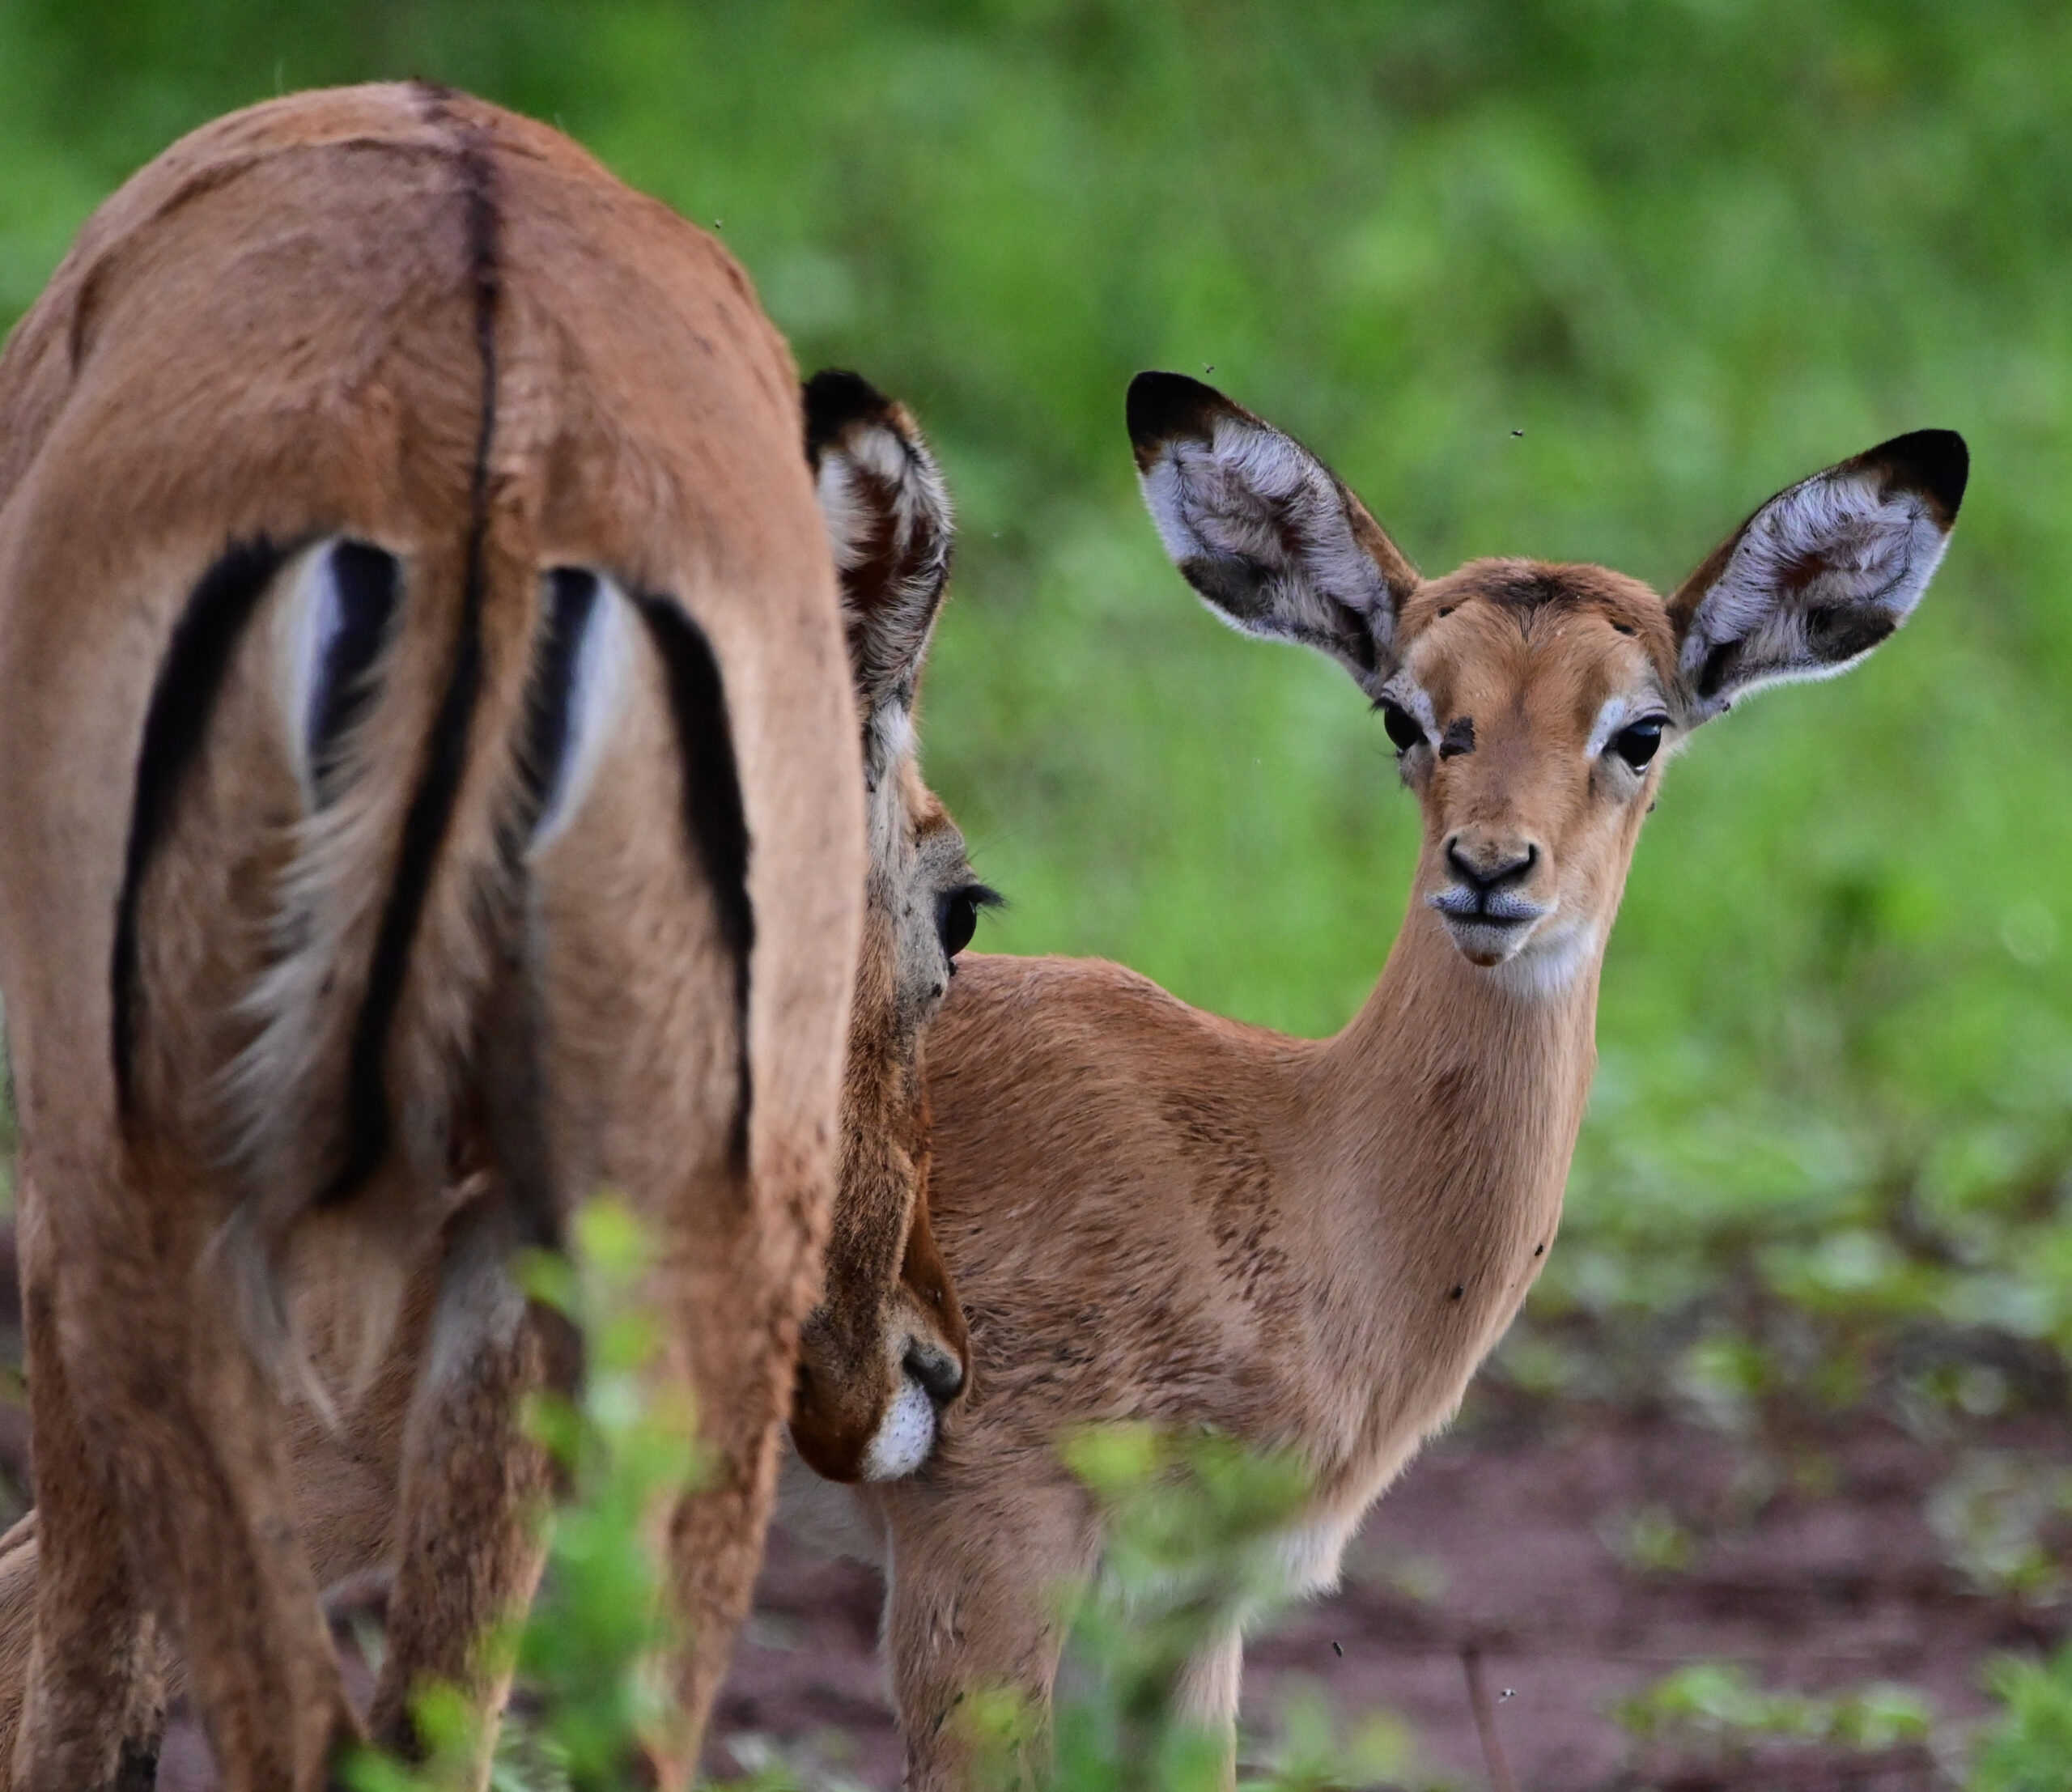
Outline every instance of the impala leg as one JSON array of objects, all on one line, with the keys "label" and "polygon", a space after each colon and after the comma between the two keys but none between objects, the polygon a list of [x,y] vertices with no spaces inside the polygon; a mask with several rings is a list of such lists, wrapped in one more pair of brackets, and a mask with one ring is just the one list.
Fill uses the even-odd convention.
[{"label": "impala leg", "polygon": [[[546,1379],[547,1354],[541,1325],[509,1273],[516,1236],[504,1204],[490,1197],[454,1223],[431,1336],[405,1436],[397,1565],[388,1606],[387,1650],[369,1721],[376,1743],[410,1757],[422,1752],[410,1707],[414,1696],[431,1683],[454,1686],[489,1720],[499,1714],[510,1688],[508,1652],[483,1648],[493,1629],[520,1614],[533,1593],[543,1559],[536,1518],[551,1483],[546,1454],[523,1433],[522,1396]],[[490,1763],[487,1725],[475,1783],[486,1783]]]},{"label": "impala leg", "polygon": [[[773,1304],[766,1270],[760,1274],[745,1231],[733,1248],[713,1251],[698,1274],[670,1278],[690,1288],[684,1311],[696,1314],[694,1391],[702,1474],[695,1490],[678,1501],[669,1526],[669,1548],[679,1616],[687,1639],[678,1663],[679,1726],[669,1750],[652,1764],[658,1785],[689,1785],[711,1707],[724,1676],[737,1634],[748,1612],[775,1495],[781,1432],[795,1373],[798,1316]],[[689,1332],[681,1321],[671,1328],[678,1350]]]},{"label": "impala leg", "polygon": [[15,1782],[13,1767],[14,1750],[19,1732],[34,1643],[39,1554],[32,1526],[23,1535],[11,1537],[8,1547],[0,1552],[0,1792],[11,1792]]},{"label": "impala leg", "polygon": [[[227,1792],[314,1792],[335,1747],[359,1732],[291,1520],[279,1449],[280,1400],[241,1336],[231,1301],[196,1285],[200,1252],[179,1221],[203,1210],[172,1188],[113,1191],[97,1207],[107,1232],[71,1260],[50,1308],[61,1377],[44,1377],[36,1415],[40,1423],[58,1396],[74,1416],[58,1420],[59,1462],[82,1446],[87,1473],[40,1487],[37,1638],[29,1700],[15,1762],[23,1792],[51,1792],[142,1781],[159,1723],[163,1692],[157,1641],[142,1615],[169,1614],[184,1637],[193,1685]],[[138,1217],[171,1217],[162,1234],[132,1235]],[[142,1749],[124,1769],[121,1747],[125,1735]]]},{"label": "impala leg", "polygon": [[[14,1763],[32,1668],[40,1561],[34,1513],[0,1552],[0,1792],[11,1792],[16,1783]],[[111,1683],[126,1688],[127,1711],[117,1730],[116,1764],[110,1783],[122,1792],[150,1792],[162,1745],[167,1705],[175,1690],[172,1654],[155,1620],[146,1616],[138,1632],[138,1653],[132,1657],[115,1650],[104,1658],[90,1658],[91,1664],[113,1670]]]},{"label": "impala leg", "polygon": [[1237,1722],[1242,1671],[1242,1633],[1235,1628],[1208,1639],[1187,1659],[1175,1690],[1174,1707],[1180,1718],[1216,1734],[1222,1746],[1221,1784],[1227,1789],[1235,1788],[1237,1772]]},{"label": "impala leg", "polygon": [[[36,1535],[22,1538],[0,1563],[0,1611],[5,1613],[4,1699],[0,1701],[0,1760],[11,1787],[16,1747],[23,1748],[21,1784],[58,1783],[88,1788],[123,1785],[125,1763],[155,1763],[162,1707],[155,1713],[141,1655],[144,1639],[142,1610],[132,1579],[118,1504],[83,1429],[57,1341],[57,1272],[40,1201],[25,1182],[20,1237],[25,1336],[38,1493],[51,1507],[52,1551],[57,1573],[46,1578]],[[48,1578],[53,1595],[39,1619],[39,1586]]]},{"label": "impala leg", "polygon": [[121,1726],[116,1780],[117,1792],[151,1792],[156,1783],[158,1762],[163,1745],[168,1701],[168,1639],[158,1620],[147,1613],[138,1632],[129,1697]]},{"label": "impala leg", "polygon": [[[194,1367],[167,1399],[168,1365],[146,1363],[138,1380],[122,1390],[117,1412],[130,1444],[122,1478],[123,1504],[134,1563],[160,1565],[152,1607],[175,1613],[185,1641],[191,1688],[206,1723],[226,1792],[316,1792],[335,1752],[360,1734],[294,1524],[279,1442],[283,1425],[274,1383],[253,1362],[220,1304],[188,1340]],[[49,1579],[39,1603],[52,1603]]]},{"label": "impala leg", "polygon": [[1059,1591],[1093,1571],[1098,1540],[1083,1492],[1070,1484],[954,1488],[925,1471],[919,1480],[889,1485],[884,1496],[891,1533],[891,1577],[885,1631],[895,1701],[907,1751],[906,1792],[962,1792],[973,1765],[971,1738],[959,1712],[969,1694],[991,1688],[1019,1692],[1046,1730],[1052,1690],[1064,1637],[1057,1614]]}]

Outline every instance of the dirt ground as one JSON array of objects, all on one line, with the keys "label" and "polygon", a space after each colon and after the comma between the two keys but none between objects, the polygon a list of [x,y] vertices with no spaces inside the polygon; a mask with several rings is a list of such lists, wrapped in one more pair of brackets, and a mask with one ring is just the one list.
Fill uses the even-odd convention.
[{"label": "dirt ground", "polygon": [[[1479,1412],[1472,1399],[1463,1425],[1419,1460],[1377,1511],[1350,1552],[1342,1591],[1283,1619],[1248,1650],[1247,1714],[1268,1721],[1293,1681],[1320,1684],[1348,1717],[1386,1709],[1408,1724],[1426,1773],[1466,1789],[1491,1783],[1467,1696],[1463,1651],[1480,1650],[1501,1742],[1521,1792],[1609,1792],[1624,1788],[1846,1788],[1893,1792],[1951,1784],[1931,1750],[1917,1745],[1873,1754],[1777,1744],[1739,1756],[1717,1747],[1637,1743],[1611,1717],[1613,1706],[1685,1663],[1739,1662],[1766,1688],[1820,1693],[1896,1681],[1919,1690],[1947,1725],[1945,1747],[1987,1706],[1978,1684],[1981,1663],[2001,1650],[2040,1652],[2063,1637],[2072,1615],[1982,1597],[1951,1566],[1923,1510],[1956,1453],[1875,1422],[1839,1430],[1798,1466],[1819,1491],[1749,1498],[1747,1455],[1714,1433],[1680,1421],[1562,1412]],[[765,1568],[755,1622],[718,1712],[719,1733],[800,1740],[839,1733],[825,1746],[864,1786],[896,1787],[899,1759],[873,1651],[880,1589],[869,1570],[813,1557],[780,1535]],[[2072,1466],[2072,1426],[2007,1425],[1989,1441],[2010,1459]],[[1680,1555],[1672,1568],[1641,1566],[1628,1539],[1637,1531],[1656,1538],[1655,1556]]]},{"label": "dirt ground", "polygon": [[[1931,1497],[1971,1452],[2051,1473],[2072,1470],[2072,1417],[2012,1421],[1935,1440],[1869,1419],[1798,1440],[1787,1471],[1764,1471],[1765,1457],[1687,1420],[1517,1401],[1484,1387],[1471,1395],[1460,1425],[1415,1463],[1356,1539],[1339,1594],[1292,1612],[1255,1639],[1248,1652],[1247,1718],[1263,1728],[1297,1682],[1319,1684],[1347,1718],[1388,1711],[1412,1732],[1424,1783],[1480,1790],[1492,1783],[1468,1700],[1463,1652],[1480,1650],[1499,1738],[1520,1792],[1705,1792],[1715,1788],[1902,1792],[1954,1784],[1946,1769],[1966,1723],[1985,1712],[1981,1665],[2000,1651],[2041,1653],[2072,1633],[2072,1607],[1985,1595],[1960,1573],[1926,1515]],[[774,1535],[755,1612],[717,1710],[711,1768],[724,1777],[771,1742],[871,1789],[897,1786],[900,1755],[874,1646],[881,1589],[873,1570],[817,1556],[783,1532]],[[1823,1694],[1887,1680],[1917,1689],[1942,1721],[1937,1742],[1865,1755],[1796,1743],[1737,1753],[1717,1743],[1637,1742],[1612,1718],[1613,1707],[1679,1667],[1699,1661],[1740,1663],[1766,1688]],[[166,1792],[199,1792],[214,1783],[198,1729],[182,1713],[169,1733],[159,1781]],[[26,1415],[0,1402],[0,1470],[15,1489],[29,1485]],[[0,1359],[15,1361],[11,1239],[0,1233]]]}]

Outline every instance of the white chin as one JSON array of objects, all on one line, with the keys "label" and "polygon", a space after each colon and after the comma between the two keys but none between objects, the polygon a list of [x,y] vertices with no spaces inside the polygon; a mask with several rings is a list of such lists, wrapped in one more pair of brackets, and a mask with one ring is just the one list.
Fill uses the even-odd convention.
[{"label": "white chin", "polygon": [[912,1377],[902,1374],[895,1396],[872,1439],[863,1459],[862,1476],[866,1481],[892,1480],[911,1474],[923,1463],[934,1445],[936,1430],[936,1406],[927,1393]]},{"label": "white chin", "polygon": [[1485,969],[1506,963],[1521,950],[1534,930],[1527,924],[1496,925],[1449,919],[1445,923],[1457,949],[1473,963]]}]

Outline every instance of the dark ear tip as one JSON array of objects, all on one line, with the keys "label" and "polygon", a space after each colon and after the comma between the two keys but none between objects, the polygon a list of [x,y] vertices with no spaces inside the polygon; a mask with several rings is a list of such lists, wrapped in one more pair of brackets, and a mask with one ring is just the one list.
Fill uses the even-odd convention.
[{"label": "dark ear tip", "polygon": [[1212,431],[1214,417],[1233,408],[1225,397],[1213,388],[1183,374],[1147,370],[1136,375],[1129,385],[1126,404],[1126,423],[1140,468],[1147,467],[1162,444],[1182,435],[1208,436]]},{"label": "dark ear tip", "polygon": [[885,419],[893,409],[893,401],[862,376],[848,370],[829,369],[815,373],[803,386],[806,447],[809,459],[817,465],[820,452],[850,425],[859,421]]},{"label": "dark ear tip", "polygon": [[1873,449],[1867,458],[1883,464],[1903,482],[1927,495],[1937,507],[1946,526],[1954,521],[1967,487],[1969,467],[1968,449],[1962,435],[1949,430],[1926,429],[1898,436]]}]

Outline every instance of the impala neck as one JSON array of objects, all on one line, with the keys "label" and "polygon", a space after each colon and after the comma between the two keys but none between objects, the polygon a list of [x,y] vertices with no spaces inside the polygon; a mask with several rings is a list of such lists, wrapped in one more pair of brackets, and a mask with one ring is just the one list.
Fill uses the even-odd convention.
[{"label": "impala neck", "polygon": [[1438,919],[1416,897],[1377,987],[1359,1015],[1320,1051],[1293,1150],[1310,1161],[1299,1183],[1314,1194],[1313,1242],[1340,1311],[1361,1316],[1335,1346],[1344,1374],[1374,1391],[1373,1416],[1385,1425],[1436,1424],[1458,1399],[1467,1375],[1513,1317],[1550,1249],[1594,1063],[1594,1027],[1603,932],[1551,987],[1471,966],[1454,948]]},{"label": "impala neck", "polygon": [[1576,953],[1565,976],[1535,981],[1522,965],[1488,970],[1471,965],[1455,948],[1441,921],[1416,894],[1375,988],[1357,1015],[1326,1048],[1335,1094],[1388,1094],[1393,1105],[1424,1083],[1446,1077],[1449,1090],[1484,1092],[1501,1102],[1516,1101],[1531,1091],[1543,1095],[1587,1083],[1594,1049],[1594,1017],[1604,939]]}]

